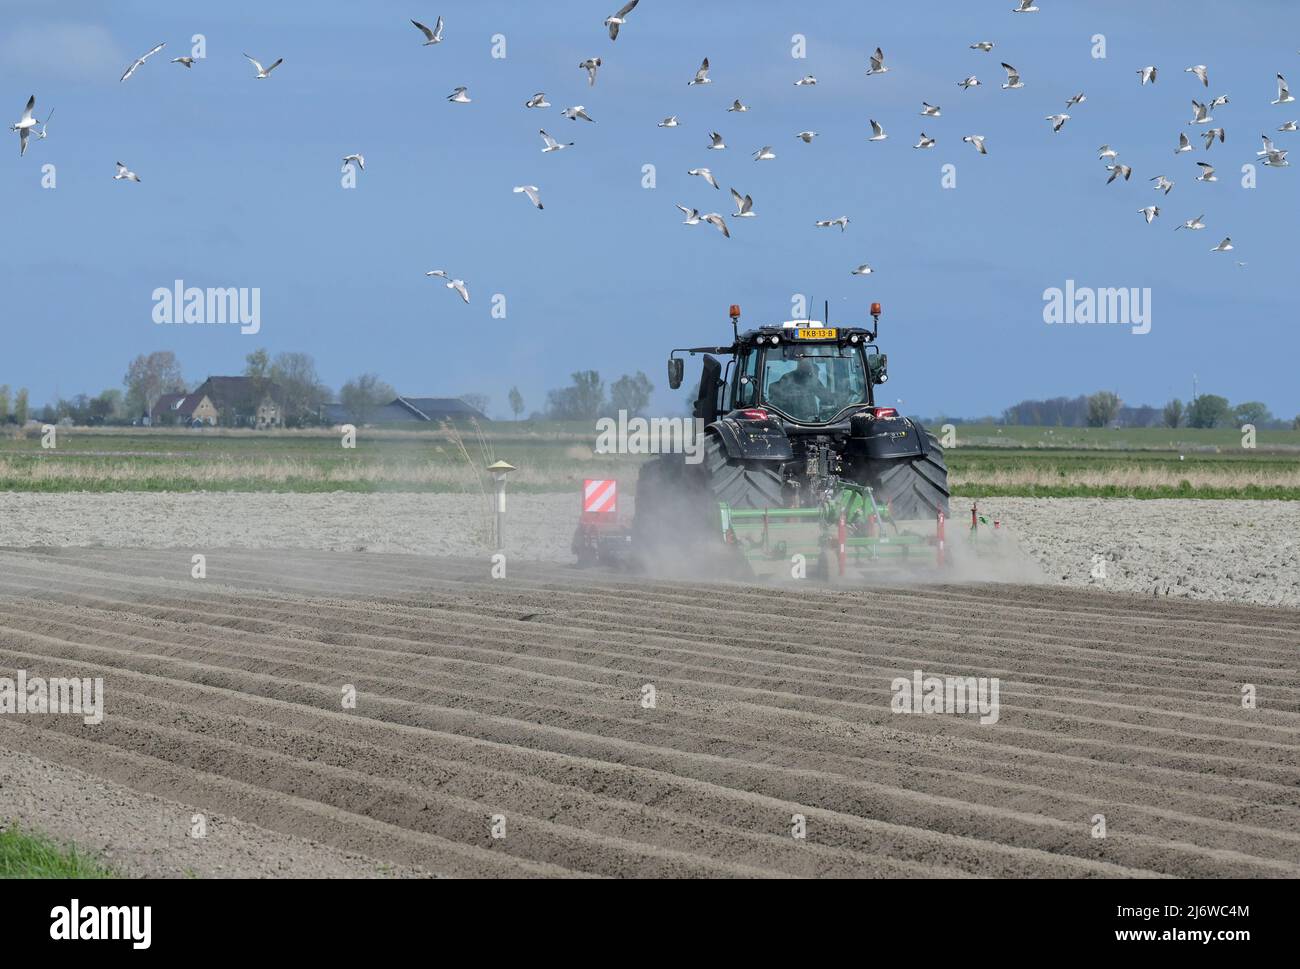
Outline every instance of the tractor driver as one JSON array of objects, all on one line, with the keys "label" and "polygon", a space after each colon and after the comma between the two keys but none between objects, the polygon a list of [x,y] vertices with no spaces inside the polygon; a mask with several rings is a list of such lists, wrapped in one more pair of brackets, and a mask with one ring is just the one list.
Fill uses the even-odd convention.
[{"label": "tractor driver", "polygon": [[770,386],[769,391],[773,403],[797,420],[816,420],[819,415],[819,405],[829,401],[831,393],[822,382],[812,361],[801,356],[794,370],[788,372]]}]

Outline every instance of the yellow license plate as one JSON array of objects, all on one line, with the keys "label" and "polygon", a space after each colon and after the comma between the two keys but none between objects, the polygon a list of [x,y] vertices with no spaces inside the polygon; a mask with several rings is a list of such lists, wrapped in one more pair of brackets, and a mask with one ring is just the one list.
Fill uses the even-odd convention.
[{"label": "yellow license plate", "polygon": [[801,328],[797,330],[797,338],[805,340],[823,340],[836,339],[838,335],[838,330],[834,328],[824,329]]}]

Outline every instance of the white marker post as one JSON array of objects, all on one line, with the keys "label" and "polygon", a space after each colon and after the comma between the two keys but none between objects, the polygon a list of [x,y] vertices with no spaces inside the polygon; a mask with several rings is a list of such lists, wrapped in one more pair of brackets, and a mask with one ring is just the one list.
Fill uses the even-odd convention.
[{"label": "white marker post", "polygon": [[507,475],[517,469],[501,459],[486,468],[493,478],[496,496],[496,507],[495,548],[499,551],[504,549],[503,528],[505,509],[505,490]]}]

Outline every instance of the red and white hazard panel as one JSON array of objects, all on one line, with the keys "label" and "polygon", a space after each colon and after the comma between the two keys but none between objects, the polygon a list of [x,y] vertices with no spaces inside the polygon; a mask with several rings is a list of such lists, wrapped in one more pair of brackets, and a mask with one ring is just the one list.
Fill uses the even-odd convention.
[{"label": "red and white hazard panel", "polygon": [[584,482],[584,489],[582,511],[583,516],[594,516],[605,517],[617,515],[617,480],[609,479],[600,480],[587,478]]}]

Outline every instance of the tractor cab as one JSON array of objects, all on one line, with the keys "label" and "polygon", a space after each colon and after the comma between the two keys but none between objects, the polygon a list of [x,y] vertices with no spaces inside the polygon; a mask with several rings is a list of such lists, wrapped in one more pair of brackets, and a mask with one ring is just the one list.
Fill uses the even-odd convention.
[{"label": "tractor cab", "polygon": [[[703,371],[694,414],[709,424],[722,415],[744,411],[750,419],[773,417],[787,424],[818,427],[845,421],[855,412],[874,406],[874,386],[887,380],[887,359],[874,344],[876,329],[832,327],[823,322],[800,320],[765,326],[742,333],[738,331],[739,307],[731,307],[735,341],[731,347],[696,348],[674,351],[669,361],[670,387],[680,387],[684,362],[676,353],[704,354]],[[713,354],[730,356],[725,369]],[[872,312],[878,330],[879,304],[872,304]]]}]

